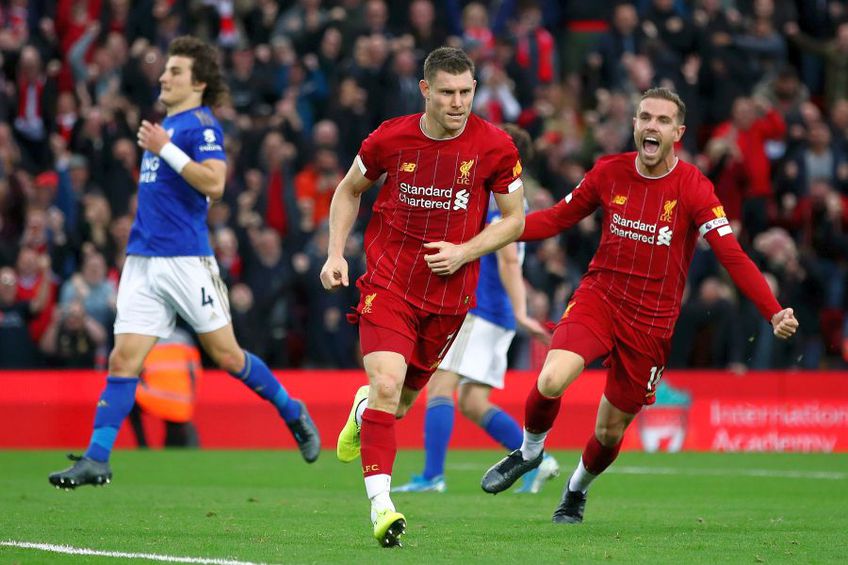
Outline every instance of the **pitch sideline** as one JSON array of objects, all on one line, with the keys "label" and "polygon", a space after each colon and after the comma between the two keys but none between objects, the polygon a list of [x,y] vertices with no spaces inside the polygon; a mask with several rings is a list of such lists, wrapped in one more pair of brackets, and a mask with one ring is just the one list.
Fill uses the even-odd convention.
[{"label": "pitch sideline", "polygon": [[[848,473],[824,471],[801,471],[760,469],[684,468],[637,466],[611,466],[604,474],[655,475],[722,476],[736,476],[797,479],[832,480],[848,480]],[[474,464],[458,463],[456,464],[447,464],[445,469],[457,471],[480,471],[480,467]]]},{"label": "pitch sideline", "polygon": [[54,544],[26,542],[11,540],[0,541],[0,546],[13,547],[25,549],[32,549],[62,554],[98,556],[131,559],[141,559],[174,563],[183,563],[203,565],[267,565],[262,563],[216,558],[206,558],[171,556],[167,555],[144,553],[137,553],[114,551],[105,551]]}]

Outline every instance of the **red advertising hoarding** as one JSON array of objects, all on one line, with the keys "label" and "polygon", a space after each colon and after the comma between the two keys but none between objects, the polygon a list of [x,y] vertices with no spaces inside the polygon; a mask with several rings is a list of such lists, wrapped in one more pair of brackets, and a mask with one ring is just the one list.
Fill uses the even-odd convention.
[{"label": "red advertising hoarding", "polygon": [[[755,372],[740,376],[724,372],[667,371],[656,405],[644,410],[626,435],[625,448],[654,450],[848,452],[848,372]],[[104,384],[104,374],[91,371],[0,371],[0,448],[83,448],[89,438],[96,400]],[[195,420],[203,448],[292,448],[294,443],[274,410],[236,380],[222,372],[208,371],[199,384]],[[321,432],[324,447],[333,448],[337,433],[347,416],[353,394],[366,379],[361,371],[282,371],[277,373],[292,395],[304,399]],[[557,423],[549,436],[549,449],[581,449],[593,428],[597,404],[603,389],[604,372],[588,371],[567,391]],[[525,396],[535,381],[535,375],[515,371],[507,377],[507,390],[493,392],[492,399],[521,422]],[[424,404],[421,400],[397,427],[400,448],[422,447]],[[494,448],[487,435],[463,418],[458,416],[451,446],[466,448]],[[128,426],[123,427],[116,446],[129,447],[136,445]],[[145,420],[153,445],[160,444],[161,424]]]}]

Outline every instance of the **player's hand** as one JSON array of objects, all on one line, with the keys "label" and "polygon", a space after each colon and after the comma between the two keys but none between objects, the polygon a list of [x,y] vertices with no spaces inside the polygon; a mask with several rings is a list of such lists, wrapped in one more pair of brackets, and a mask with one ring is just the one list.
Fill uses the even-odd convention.
[{"label": "player's hand", "polygon": [[163,147],[170,141],[170,137],[163,127],[159,124],[154,124],[146,120],[142,120],[137,136],[137,142],[138,146],[155,154],[158,155]]},{"label": "player's hand", "polygon": [[774,335],[782,339],[786,339],[794,335],[799,325],[798,320],[794,317],[794,312],[792,308],[787,308],[777,313],[773,316],[771,321]]},{"label": "player's hand", "polygon": [[463,265],[467,262],[463,247],[449,242],[441,241],[437,242],[425,243],[423,247],[427,249],[434,249],[438,252],[423,256],[426,262],[433,273],[442,276],[447,276],[453,274]]},{"label": "player's hand", "polygon": [[539,340],[546,345],[550,345],[552,336],[550,331],[542,324],[534,318],[525,317],[520,319],[517,318],[516,321],[531,337]]},{"label": "player's hand", "polygon": [[320,272],[320,278],[322,285],[325,290],[333,291],[337,290],[341,287],[349,287],[348,268],[347,261],[342,257],[328,257]]}]

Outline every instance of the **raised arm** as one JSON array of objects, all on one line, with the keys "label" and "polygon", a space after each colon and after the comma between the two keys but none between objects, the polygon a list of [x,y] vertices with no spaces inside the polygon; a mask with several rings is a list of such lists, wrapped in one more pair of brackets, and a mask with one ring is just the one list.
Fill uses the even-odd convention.
[{"label": "raised arm", "polygon": [[320,274],[320,279],[323,287],[328,290],[334,290],[342,286],[349,287],[348,266],[343,254],[346,242],[359,210],[361,199],[361,194],[373,185],[373,181],[365,176],[358,163],[354,162],[336,189],[331,202],[329,216],[329,233],[328,256]]}]

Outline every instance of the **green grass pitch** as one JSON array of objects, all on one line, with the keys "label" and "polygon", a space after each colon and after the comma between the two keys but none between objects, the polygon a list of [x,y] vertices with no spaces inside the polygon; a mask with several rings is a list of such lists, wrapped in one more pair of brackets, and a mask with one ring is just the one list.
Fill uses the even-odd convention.
[{"label": "green grass pitch", "polygon": [[[84,487],[68,493],[49,486],[46,474],[66,465],[62,452],[51,451],[0,451],[0,541],[37,542],[102,550],[273,563],[634,563],[760,563],[845,563],[848,548],[848,455],[754,454],[659,454],[625,453],[591,489],[583,525],[558,527],[549,522],[564,480],[578,457],[577,452],[555,452],[564,473],[538,495],[484,494],[478,484],[483,471],[503,454],[496,451],[452,451],[448,459],[448,492],[396,494],[392,497],[409,524],[403,548],[381,549],[372,537],[364,489],[357,464],[342,465],[326,450],[315,465],[305,465],[293,451],[118,451],[113,458],[114,483],[104,488]],[[0,545],[0,563],[95,563],[128,562],[119,558],[57,554]],[[421,467],[421,451],[401,451],[395,466],[395,484],[400,484]]]}]

